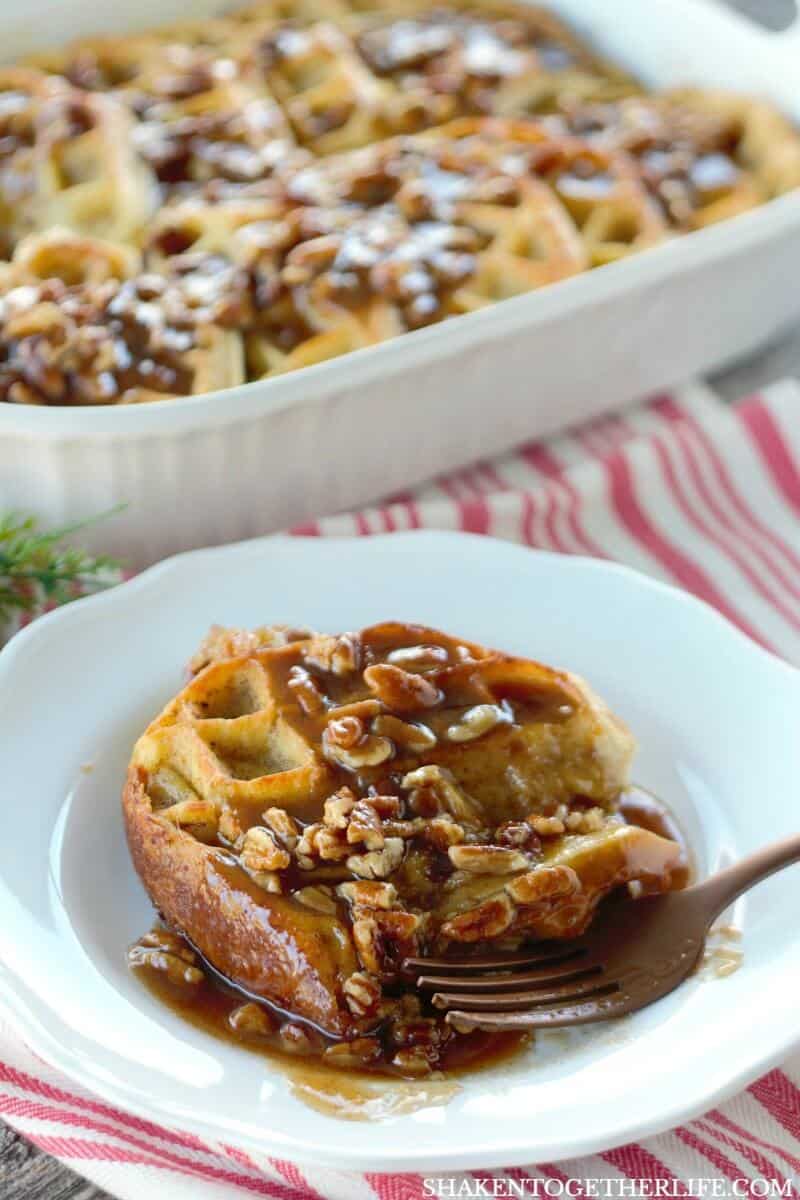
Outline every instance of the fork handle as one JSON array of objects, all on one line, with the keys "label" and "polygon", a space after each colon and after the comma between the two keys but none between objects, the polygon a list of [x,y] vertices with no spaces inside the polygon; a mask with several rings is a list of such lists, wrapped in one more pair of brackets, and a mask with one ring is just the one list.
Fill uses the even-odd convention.
[{"label": "fork handle", "polygon": [[688,890],[685,895],[691,893],[702,900],[707,909],[709,926],[725,908],[747,890],[776,872],[800,860],[800,834],[796,834],[769,845],[716,874],[706,881]]}]

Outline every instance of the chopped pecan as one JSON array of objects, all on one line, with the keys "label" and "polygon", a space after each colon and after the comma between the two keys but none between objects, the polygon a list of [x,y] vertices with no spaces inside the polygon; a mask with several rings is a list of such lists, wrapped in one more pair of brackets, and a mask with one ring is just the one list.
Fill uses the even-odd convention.
[{"label": "chopped pecan", "polygon": [[326,728],[327,739],[332,744],[344,750],[349,750],[355,747],[365,739],[367,731],[363,722],[358,716],[347,715],[330,720]]},{"label": "chopped pecan", "polygon": [[420,754],[433,748],[437,742],[436,735],[427,726],[415,723],[406,722],[390,713],[384,713],[374,719],[371,727],[373,732],[391,738],[402,752],[413,754]]},{"label": "chopped pecan", "polygon": [[156,948],[137,945],[129,951],[128,958],[130,965],[136,967],[145,967],[163,974],[171,984],[180,987],[195,987],[203,981],[204,977],[202,970],[186,961],[182,956]]},{"label": "chopped pecan", "polygon": [[602,828],[607,819],[607,815],[602,808],[594,806],[583,810],[578,810],[568,813],[564,822],[567,831],[574,833],[585,834],[597,832]]},{"label": "chopped pecan", "polygon": [[367,767],[377,766],[391,758],[395,752],[394,744],[387,738],[372,734],[367,735],[363,740],[350,749],[343,747],[331,738],[327,726],[322,735],[322,751],[328,759],[340,765],[355,771]]},{"label": "chopped pecan", "polygon": [[515,902],[522,905],[535,903],[542,900],[574,895],[581,890],[581,882],[575,871],[566,865],[550,866],[542,866],[510,880],[504,887]]},{"label": "chopped pecan", "polygon": [[510,821],[499,826],[494,835],[493,842],[498,845],[526,851],[530,853],[538,853],[541,848],[541,843],[538,835],[529,821]]},{"label": "chopped pecan", "polygon": [[292,691],[301,707],[307,715],[318,715],[325,710],[325,698],[317,682],[306,668],[296,665],[291,668],[288,675],[288,686]]},{"label": "chopped pecan", "polygon": [[397,891],[392,883],[364,880],[344,882],[337,887],[337,893],[349,903],[367,908],[389,909],[397,902]]},{"label": "chopped pecan", "polygon": [[424,827],[421,832],[424,840],[438,850],[446,851],[451,847],[457,846],[465,840],[465,830],[449,816],[438,816],[424,822]]},{"label": "chopped pecan", "polygon": [[158,949],[177,957],[191,965],[195,965],[197,961],[197,955],[179,935],[159,926],[153,929],[139,939],[137,946]]},{"label": "chopped pecan", "polygon": [[399,648],[392,651],[387,655],[387,662],[400,667],[407,671],[418,672],[441,668],[448,663],[448,652],[445,647],[436,645],[420,644],[419,645]]},{"label": "chopped pecan", "polygon": [[366,971],[379,976],[382,971],[382,960],[380,935],[377,922],[373,914],[354,921],[352,930],[353,940],[360,960]]},{"label": "chopped pecan", "polygon": [[271,807],[262,814],[266,824],[287,848],[291,851],[296,846],[300,833],[300,829],[294,818],[282,808]]},{"label": "chopped pecan", "polygon": [[447,1028],[434,1018],[410,1015],[403,1018],[395,1019],[390,1023],[389,1036],[394,1047],[406,1049],[415,1046],[437,1047],[448,1038]]},{"label": "chopped pecan", "polygon": [[371,665],[364,672],[364,681],[373,693],[393,712],[410,713],[436,706],[442,699],[442,692],[423,676],[411,673],[389,663]]},{"label": "chopped pecan", "polygon": [[493,704],[480,704],[467,709],[458,720],[449,726],[447,730],[447,739],[458,743],[476,740],[500,725],[507,725],[511,723],[511,714],[506,708]]},{"label": "chopped pecan", "polygon": [[350,788],[343,787],[324,802],[323,809],[323,823],[329,827],[336,829],[346,829],[348,824],[350,814],[356,803],[355,795]]},{"label": "chopped pecan", "polygon": [[417,935],[421,922],[416,914],[392,910],[388,911],[354,908],[353,937],[360,960],[366,971],[376,975],[395,971],[404,958],[415,953],[417,946]]},{"label": "chopped pecan", "polygon": [[246,832],[242,845],[240,860],[243,867],[249,872],[269,872],[281,870],[289,866],[291,860],[288,852],[279,846],[271,832],[261,827],[253,827]]},{"label": "chopped pecan", "polygon": [[305,654],[306,662],[318,669],[340,676],[344,676],[358,669],[361,659],[361,646],[356,634],[343,634],[337,637],[329,635],[317,635],[311,639]]},{"label": "chopped pecan", "polygon": [[296,1022],[286,1022],[280,1027],[279,1037],[282,1048],[289,1053],[308,1055],[320,1049],[322,1042],[321,1036],[306,1027]]},{"label": "chopped pecan", "polygon": [[235,1033],[246,1038],[257,1038],[266,1037],[275,1032],[278,1023],[269,1011],[259,1005],[251,1002],[239,1006],[228,1015],[228,1024]]},{"label": "chopped pecan", "polygon": [[414,1076],[422,1076],[430,1074],[433,1070],[433,1061],[435,1061],[435,1051],[428,1047],[422,1046],[415,1046],[410,1048],[397,1051],[391,1060],[392,1066],[396,1067],[403,1074]]},{"label": "chopped pecan", "polygon": [[379,850],[383,848],[385,841],[381,819],[376,810],[368,800],[359,800],[352,810],[347,828],[347,839],[350,844],[363,844],[369,850]]},{"label": "chopped pecan", "polygon": [[563,835],[566,829],[565,822],[560,816],[544,816],[533,813],[528,816],[527,820],[533,828],[536,834],[540,837],[550,837]]},{"label": "chopped pecan", "polygon": [[458,785],[450,772],[445,768],[432,764],[427,764],[405,775],[400,783],[403,788],[411,789],[410,804],[413,810],[424,816],[433,816],[439,813],[447,812],[458,821],[470,824],[478,823],[479,812],[476,804]]},{"label": "chopped pecan", "polygon": [[524,853],[515,849],[489,845],[469,845],[457,844],[449,848],[448,855],[454,867],[472,874],[499,875],[507,875],[524,869],[530,865],[530,861]]},{"label": "chopped pecan", "polygon": [[362,1018],[376,1014],[382,998],[382,990],[378,980],[364,971],[355,972],[346,979],[343,986],[343,990],[348,1007],[354,1016]]},{"label": "chopped pecan", "polygon": [[327,1048],[324,1054],[324,1060],[337,1067],[352,1068],[364,1067],[376,1061],[381,1057],[382,1047],[377,1038],[363,1037],[346,1042],[335,1043]]},{"label": "chopped pecan", "polygon": [[331,829],[320,823],[314,823],[305,828],[296,846],[296,853],[298,862],[302,869],[311,869],[316,859],[333,862],[341,861],[347,857],[351,848],[347,843],[344,831]]},{"label": "chopped pecan", "polygon": [[346,860],[346,867],[355,875],[364,879],[384,879],[396,869],[402,860],[404,851],[404,843],[402,838],[386,838],[383,848],[358,855],[350,855]]},{"label": "chopped pecan", "polygon": [[508,896],[501,894],[484,901],[475,907],[448,919],[441,925],[441,933],[446,938],[461,942],[475,942],[497,937],[507,929],[514,919],[515,910]]}]

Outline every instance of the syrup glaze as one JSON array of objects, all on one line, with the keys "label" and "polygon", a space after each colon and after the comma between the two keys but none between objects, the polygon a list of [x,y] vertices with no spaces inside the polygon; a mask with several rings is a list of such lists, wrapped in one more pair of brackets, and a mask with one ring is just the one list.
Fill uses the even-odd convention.
[{"label": "syrup glaze", "polygon": [[[162,973],[143,963],[131,968],[153,997],[196,1029],[269,1059],[287,1075],[293,1093],[309,1106],[328,1115],[347,1120],[376,1120],[447,1103],[458,1090],[458,1079],[467,1074],[496,1067],[516,1057],[532,1040],[530,1035],[518,1032],[492,1033],[475,1032],[452,1040],[443,1057],[441,1070],[423,1079],[410,1079],[383,1061],[372,1067],[336,1067],[321,1059],[323,1050],[334,1043],[321,1030],[229,983],[184,938],[181,942],[196,955],[202,966],[203,981],[193,988],[177,986]],[[630,787],[620,799],[619,810],[625,821],[677,842],[682,848],[682,857],[668,884],[673,890],[685,888],[693,879],[692,857],[678,822],[663,803],[642,788]],[[269,1032],[257,1035],[233,1028],[231,1017],[243,1004],[256,1003],[269,1015]],[[596,920],[612,919],[620,903],[636,903],[617,894],[600,905]],[[306,1037],[286,1037],[286,1029],[301,1029]]]}]

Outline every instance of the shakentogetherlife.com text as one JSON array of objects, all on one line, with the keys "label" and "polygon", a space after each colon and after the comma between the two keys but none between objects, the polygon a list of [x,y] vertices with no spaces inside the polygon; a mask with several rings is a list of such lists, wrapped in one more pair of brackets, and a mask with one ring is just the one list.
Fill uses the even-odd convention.
[{"label": "shakentogetherlife.com text", "polygon": [[800,1184],[800,1178],[787,1176],[780,1180],[744,1178],[724,1179],[719,1178],[669,1179],[576,1179],[498,1178],[478,1179],[436,1176],[423,1179],[423,1195],[431,1200],[524,1200],[566,1197],[575,1200],[652,1200],[663,1198],[696,1198],[700,1200],[725,1200],[751,1197],[756,1199],[792,1196]]}]

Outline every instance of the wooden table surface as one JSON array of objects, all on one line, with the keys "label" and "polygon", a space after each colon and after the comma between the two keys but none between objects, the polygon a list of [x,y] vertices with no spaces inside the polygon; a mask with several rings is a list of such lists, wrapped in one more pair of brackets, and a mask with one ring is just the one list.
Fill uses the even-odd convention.
[{"label": "wooden table surface", "polygon": [[[37,1150],[14,1132],[0,1123],[0,1197],[4,1200],[112,1200],[108,1195],[81,1179],[55,1160]],[[746,362],[712,377],[711,382],[726,399],[735,400],[774,380],[791,375],[800,376],[800,328],[790,333],[764,352]],[[765,23],[780,26],[790,22],[793,11],[793,0],[730,0],[735,6],[758,15]]]}]

